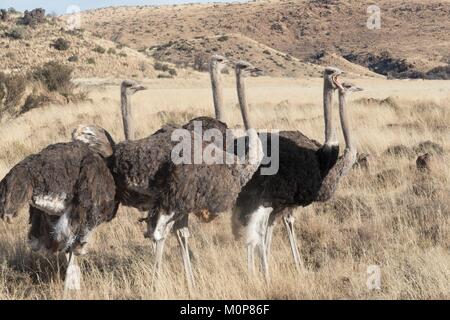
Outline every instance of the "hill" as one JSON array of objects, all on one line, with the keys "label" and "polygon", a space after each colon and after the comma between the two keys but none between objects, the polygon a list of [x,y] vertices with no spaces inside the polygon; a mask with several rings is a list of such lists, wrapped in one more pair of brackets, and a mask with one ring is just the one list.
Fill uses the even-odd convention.
[{"label": "hill", "polygon": [[3,62],[2,71],[8,73],[25,73],[50,61],[55,61],[73,67],[75,77],[145,77],[152,78],[156,77],[157,73],[153,66],[154,60],[135,50],[94,36],[91,32],[82,30],[71,31],[65,29],[66,25],[62,19],[46,17],[44,21],[33,26],[27,26],[19,24],[21,14],[10,15],[6,21],[0,21],[0,56]]},{"label": "hill", "polygon": [[83,26],[103,37],[136,49],[143,49],[166,44],[172,41],[187,41],[199,37],[209,38],[223,34],[239,34],[305,62],[325,51],[361,65],[382,74],[389,74],[400,77],[417,75],[429,73],[433,75],[438,70],[450,73],[449,61],[450,35],[447,31],[450,27],[450,0],[414,0],[410,1],[386,0],[378,0],[377,4],[381,11],[381,30],[368,30],[367,23],[369,16],[366,9],[373,3],[347,0],[281,0],[220,4],[198,4],[151,7],[147,6],[131,7],[112,7],[85,12],[82,17]]}]

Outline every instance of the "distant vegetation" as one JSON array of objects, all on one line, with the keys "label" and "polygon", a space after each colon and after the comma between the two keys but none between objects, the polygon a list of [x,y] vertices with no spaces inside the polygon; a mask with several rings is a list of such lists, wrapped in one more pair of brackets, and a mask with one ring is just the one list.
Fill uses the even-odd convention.
[{"label": "distant vegetation", "polygon": [[70,41],[66,40],[63,38],[59,38],[53,43],[53,47],[58,50],[60,51],[64,51],[69,49],[70,47]]},{"label": "distant vegetation", "polygon": [[72,101],[77,101],[85,99],[85,94],[75,92],[76,87],[71,80],[73,71],[71,67],[54,61],[50,61],[26,74],[8,74],[0,73],[0,117],[6,115],[13,116],[17,116],[32,109],[53,101],[60,103]]}]

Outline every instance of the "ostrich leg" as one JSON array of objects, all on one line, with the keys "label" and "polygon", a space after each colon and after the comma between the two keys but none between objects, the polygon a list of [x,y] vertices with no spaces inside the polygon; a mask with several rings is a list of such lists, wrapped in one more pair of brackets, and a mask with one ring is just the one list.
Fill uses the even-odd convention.
[{"label": "ostrich leg", "polygon": [[185,271],[186,279],[189,291],[191,291],[195,283],[192,270],[192,265],[191,265],[189,248],[188,243],[188,239],[190,235],[188,227],[188,216],[186,215],[177,223],[176,230],[177,238],[180,246],[184,267]]},{"label": "ostrich leg", "polygon": [[270,264],[271,243],[272,244],[273,231],[275,223],[273,221],[272,224],[269,220],[269,224],[267,228],[267,232],[265,240],[266,252],[268,264],[269,262]]},{"label": "ostrich leg", "polygon": [[157,225],[155,229],[158,229],[158,235],[155,241],[156,245],[155,246],[155,260],[153,278],[153,287],[155,287],[160,275],[160,271],[162,263],[163,253],[165,245],[166,236],[169,234],[173,227],[174,221],[169,222],[165,221],[161,225]]},{"label": "ostrich leg", "polygon": [[248,265],[247,263],[248,273],[252,275],[254,274],[254,250],[255,248],[253,244],[248,244],[247,247],[247,259]]},{"label": "ostrich leg", "polygon": [[261,218],[260,231],[259,252],[260,254],[262,271],[264,275],[266,281],[269,282],[270,278],[269,271],[268,252],[267,248],[268,248],[267,240],[271,241],[272,233],[273,229],[271,225],[269,228],[269,223],[270,215],[272,211],[272,208],[264,208],[264,210]]},{"label": "ostrich leg", "polygon": [[70,252],[66,253],[66,257],[68,265],[66,272],[65,278],[64,289],[66,292],[70,290],[80,290],[81,275],[81,271],[76,261],[76,257],[73,255],[72,251],[68,251]]},{"label": "ostrich leg", "polygon": [[295,219],[293,215],[292,209],[291,208],[290,212],[283,217],[284,223],[288,232],[289,239],[292,253],[294,261],[297,271],[301,271],[303,268],[303,264],[300,258],[300,256],[295,235],[294,227],[294,223]]}]

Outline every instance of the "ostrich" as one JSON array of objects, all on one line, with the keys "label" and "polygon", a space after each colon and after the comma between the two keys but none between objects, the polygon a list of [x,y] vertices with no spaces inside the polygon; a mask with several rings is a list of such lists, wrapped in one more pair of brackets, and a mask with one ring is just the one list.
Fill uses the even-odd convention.
[{"label": "ostrich", "polygon": [[[255,130],[251,127],[244,90],[244,77],[257,74],[261,71],[247,62],[239,61],[235,67],[241,112],[248,134],[249,145],[248,162],[244,162],[234,154],[212,144],[202,143],[201,152],[210,147],[215,148],[214,152],[221,159],[232,159],[232,164],[208,164],[204,162],[200,164],[174,164],[171,160],[165,165],[158,180],[158,197],[154,208],[149,213],[147,220],[148,234],[156,243],[156,250],[157,254],[155,268],[155,275],[159,273],[165,240],[173,228],[176,232],[181,249],[188,287],[192,288],[194,281],[190,260],[187,239],[189,235],[187,225],[189,213],[195,212],[206,211],[213,216],[217,216],[233,207],[239,193],[258,168],[263,156],[261,142]],[[194,143],[197,135],[196,131],[189,131],[189,144]]]},{"label": "ostrich", "polygon": [[[269,143],[267,147],[271,152],[279,152],[279,171],[274,175],[261,175],[259,170],[243,189],[237,200],[232,219],[233,233],[237,239],[240,235],[243,227],[246,227],[246,236],[248,267],[250,273],[254,273],[254,251],[257,246],[261,259],[261,263],[265,277],[269,280],[268,265],[273,228],[277,218],[282,217],[288,233],[291,249],[295,264],[298,270],[302,269],[302,264],[298,251],[296,239],[294,232],[294,222],[293,209],[298,206],[306,206],[315,201],[326,201],[332,197],[341,178],[345,176],[356,160],[356,150],[351,139],[345,107],[345,97],[347,92],[363,90],[353,85],[340,83],[338,77],[341,73],[340,69],[328,67],[324,72],[324,104],[325,126],[325,142],[323,147],[317,142],[308,138],[298,131],[284,131],[279,133],[279,145],[273,147]],[[346,148],[342,157],[338,158],[339,149],[334,137],[334,129],[332,121],[332,94],[337,87],[339,91],[340,117],[346,144]]]},{"label": "ostrich", "polygon": [[[161,173],[171,160],[171,154],[174,144],[171,137],[175,129],[195,130],[195,123],[201,123],[202,130],[216,129],[221,132],[222,137],[225,137],[227,128],[226,124],[219,120],[208,117],[197,117],[182,127],[166,125],[148,137],[133,141],[128,140],[133,137],[130,97],[136,92],[145,88],[136,82],[126,79],[121,86],[121,107],[126,141],[117,144],[114,148],[114,153],[111,163],[111,169],[116,182],[118,198],[123,205],[133,207],[143,211],[150,211],[154,208],[160,187]],[[220,82],[220,72],[226,64],[226,58],[215,54],[210,61],[210,69],[213,92],[215,112],[218,118],[222,117],[223,100]],[[188,237],[186,229],[183,234]]]},{"label": "ostrich", "polygon": [[107,165],[107,158],[111,156],[114,143],[109,134],[104,130],[95,126],[82,125],[75,129],[72,135],[73,142],[67,143],[61,143],[50,145],[38,153],[27,157],[12,168],[0,183],[0,217],[9,221],[18,214],[19,209],[25,205],[29,205],[30,222],[31,226],[28,235],[29,243],[33,251],[60,252],[65,252],[68,263],[65,280],[65,289],[79,289],[80,283],[80,272],[75,256],[86,254],[86,247],[92,230],[99,224],[110,220],[115,216],[118,206],[115,197],[115,187],[113,177]]}]

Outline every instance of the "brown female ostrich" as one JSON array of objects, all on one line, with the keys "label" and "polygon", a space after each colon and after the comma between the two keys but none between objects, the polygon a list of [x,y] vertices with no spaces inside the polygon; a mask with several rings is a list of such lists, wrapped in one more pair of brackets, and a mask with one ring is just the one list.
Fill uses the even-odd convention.
[{"label": "brown female ostrich", "polygon": [[[251,273],[254,269],[254,249],[258,246],[264,275],[268,280],[268,258],[272,237],[272,233],[276,218],[282,217],[288,232],[292,253],[296,267],[300,270],[301,264],[294,232],[294,222],[293,209],[298,206],[306,206],[315,201],[326,201],[332,197],[341,178],[345,176],[355,162],[356,150],[351,140],[345,108],[345,96],[347,92],[363,90],[352,85],[342,84],[338,80],[341,70],[334,68],[327,68],[324,72],[324,104],[325,126],[325,144],[322,146],[315,141],[308,138],[298,131],[284,131],[279,133],[279,145],[273,148],[269,143],[267,147],[270,153],[279,152],[279,171],[274,175],[261,175],[259,170],[240,193],[233,211],[233,232],[237,238],[240,234],[242,227],[246,226],[246,241],[248,253],[248,268]],[[332,120],[332,93],[335,88],[339,89],[340,116],[346,144],[344,155],[338,159],[338,146],[334,139],[334,131]]]},{"label": "brown female ostrich", "polygon": [[[170,160],[172,148],[174,144],[171,140],[172,132],[180,127],[172,125],[166,125],[151,135],[145,138],[133,141],[129,141],[134,135],[132,122],[130,96],[140,90],[144,90],[146,88],[134,81],[130,80],[124,80],[121,85],[121,104],[122,116],[126,141],[116,144],[114,148],[114,154],[112,164],[112,171],[114,175],[118,189],[118,195],[120,200],[123,205],[133,207],[143,211],[148,211],[154,201],[155,189],[155,181],[157,172]],[[218,90],[221,92],[219,74],[226,62],[225,58],[217,55],[212,57],[210,65],[211,77],[213,84],[213,91]],[[193,122],[197,121],[201,122],[203,130],[214,128],[219,129],[225,136],[226,128],[226,124],[218,120],[208,117],[198,117],[183,127],[189,130],[194,130]],[[217,115],[223,114],[222,107],[223,107],[222,96],[213,92],[215,109]]]},{"label": "brown female ostrich", "polygon": [[[172,135],[175,129],[185,129],[189,131],[194,131],[196,123],[200,123],[202,130],[213,129],[218,129],[224,138],[227,128],[226,124],[217,119],[206,117],[200,117],[192,120],[182,127],[167,125],[148,137],[134,141],[125,141],[115,145],[111,168],[115,179],[118,193],[118,198],[123,205],[134,207],[140,210],[152,212],[154,208],[161,185],[159,181],[167,165],[171,160],[172,150],[175,144],[172,140]],[[145,88],[133,81],[127,80],[121,84],[121,104],[125,135],[127,139],[133,137],[131,121],[131,114],[130,95]],[[210,65],[211,78],[213,90],[214,104],[216,115],[220,118],[223,113],[223,101],[220,83],[220,72],[226,63],[226,59],[216,54],[211,60]],[[187,242],[188,233],[184,227],[183,238],[179,244]]]},{"label": "brown female ostrich", "polygon": [[47,147],[40,152],[29,156],[13,167],[0,183],[0,217],[9,221],[18,214],[19,209],[25,205],[29,205],[30,220],[29,243],[34,251],[42,250],[50,252],[65,252],[68,260],[65,283],[65,289],[78,289],[80,285],[80,273],[74,255],[86,254],[86,247],[92,230],[101,223],[113,219],[117,210],[117,203],[115,199],[115,187],[113,177],[108,167],[106,159],[112,155],[113,141],[107,132],[99,127],[82,125],[73,131],[73,142],[53,144]]},{"label": "brown female ostrich", "polygon": [[[147,220],[148,228],[148,235],[152,237],[156,243],[157,251],[155,274],[159,273],[165,239],[172,229],[175,228],[181,246],[184,265],[189,288],[194,283],[189,254],[187,239],[188,235],[187,222],[188,213],[206,211],[214,217],[233,208],[237,197],[241,190],[257,170],[262,159],[263,155],[261,142],[256,132],[251,126],[248,114],[246,99],[244,89],[244,77],[250,75],[257,74],[261,71],[246,62],[240,61],[235,66],[239,99],[241,111],[248,134],[249,148],[249,156],[248,161],[243,161],[233,153],[229,153],[216,145],[203,143],[200,152],[204,152],[206,148],[215,148],[214,153],[218,159],[232,159],[231,164],[210,163],[190,164],[183,163],[177,164],[170,160],[163,166],[161,172],[157,173],[156,186],[157,198]],[[195,144],[197,132],[190,130],[188,137],[190,146]]]}]

